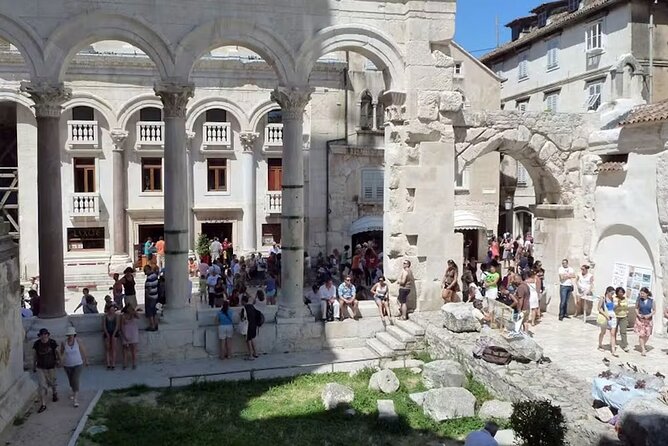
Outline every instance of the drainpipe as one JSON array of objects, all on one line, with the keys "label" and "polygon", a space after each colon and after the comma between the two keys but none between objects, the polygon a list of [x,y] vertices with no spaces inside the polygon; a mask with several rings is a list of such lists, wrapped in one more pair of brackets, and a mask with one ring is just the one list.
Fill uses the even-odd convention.
[{"label": "drainpipe", "polygon": [[649,94],[649,103],[653,103],[654,89],[654,73],[654,36],[655,32],[654,15],[654,8],[657,4],[659,0],[655,0],[653,4],[650,5],[649,28]]}]

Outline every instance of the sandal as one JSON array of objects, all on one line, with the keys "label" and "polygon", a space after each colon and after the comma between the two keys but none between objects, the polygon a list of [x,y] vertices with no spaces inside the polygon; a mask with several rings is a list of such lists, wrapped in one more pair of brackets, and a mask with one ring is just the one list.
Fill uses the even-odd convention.
[{"label": "sandal", "polygon": [[37,412],[40,413],[44,412],[45,411],[47,407],[45,405],[41,405]]},{"label": "sandal", "polygon": [[77,401],[75,401],[74,404],[73,404],[75,408],[78,407],[79,407],[79,402]]}]

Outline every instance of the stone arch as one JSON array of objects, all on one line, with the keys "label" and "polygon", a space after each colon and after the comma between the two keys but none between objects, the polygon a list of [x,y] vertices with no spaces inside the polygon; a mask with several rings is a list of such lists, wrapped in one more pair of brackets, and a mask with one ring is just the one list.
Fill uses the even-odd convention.
[{"label": "stone arch", "polygon": [[617,224],[606,227],[599,235],[596,243],[595,250],[596,251],[603,240],[611,236],[616,235],[630,236],[636,239],[644,249],[651,263],[652,268],[655,269],[655,259],[650,245],[645,237],[637,228],[623,224]]},{"label": "stone arch", "polygon": [[116,128],[117,123],[115,114],[110,104],[103,99],[91,93],[85,92],[74,93],[72,98],[63,105],[63,109],[69,109],[78,106],[87,106],[95,109],[103,115],[110,129]]},{"label": "stone arch", "polygon": [[28,69],[32,80],[43,76],[44,66],[44,59],[40,37],[35,34],[30,27],[18,19],[9,16],[4,14],[0,14],[0,37],[8,41],[12,44],[19,50]]},{"label": "stone arch", "polygon": [[366,25],[334,25],[321,30],[316,35],[304,42],[297,58],[297,78],[300,84],[307,84],[315,62],[323,55],[336,51],[343,51],[347,50],[356,52],[366,57],[374,63],[376,67],[384,71],[387,90],[404,90],[404,60],[403,53],[392,37],[373,27]]},{"label": "stone arch", "polygon": [[47,42],[44,51],[48,78],[61,80],[71,60],[80,49],[87,44],[102,40],[119,40],[132,44],[146,53],[154,63],[161,79],[168,80],[174,77],[174,67],[172,54],[166,39],[141,19],[136,17],[129,17],[114,13],[101,11],[95,11],[80,15],[62,24],[52,33]]},{"label": "stone arch", "polygon": [[232,114],[239,123],[242,129],[247,129],[249,121],[244,111],[235,103],[225,98],[219,97],[210,97],[198,101],[188,108],[186,119],[186,129],[192,130],[192,127],[199,116],[207,110],[209,109],[218,108],[224,109]]},{"label": "stone arch", "polygon": [[180,78],[189,79],[195,64],[207,51],[227,45],[238,45],[249,49],[259,54],[274,70],[278,78],[278,84],[290,84],[294,77],[295,58],[288,44],[276,34],[253,23],[244,22],[236,19],[222,18],[198,26],[181,40],[178,45],[175,54],[176,67],[175,71]]},{"label": "stone arch", "polygon": [[4,88],[0,88],[0,102],[14,102],[23,106],[32,111],[34,116],[34,111],[33,107],[34,105],[33,101],[26,96],[21,94],[17,91],[13,89]]},{"label": "stone arch", "polygon": [[249,129],[252,131],[257,131],[259,125],[262,120],[267,113],[273,110],[280,110],[281,108],[276,102],[272,101],[266,101],[254,109],[250,116],[249,125]]},{"label": "stone arch", "polygon": [[152,94],[144,94],[133,98],[124,104],[119,110],[117,122],[119,128],[126,130],[127,123],[131,119],[132,115],[142,108],[147,107],[154,107],[162,109],[163,105],[160,99],[156,96]]}]

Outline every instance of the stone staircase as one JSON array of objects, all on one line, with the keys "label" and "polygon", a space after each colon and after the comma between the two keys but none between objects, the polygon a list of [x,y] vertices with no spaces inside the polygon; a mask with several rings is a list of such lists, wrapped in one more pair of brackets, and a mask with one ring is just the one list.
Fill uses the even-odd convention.
[{"label": "stone staircase", "polygon": [[381,358],[399,359],[409,356],[412,352],[424,349],[424,340],[425,330],[419,325],[412,321],[395,320],[392,325],[387,325],[384,331],[377,332],[375,337],[367,339],[366,343],[369,348]]}]

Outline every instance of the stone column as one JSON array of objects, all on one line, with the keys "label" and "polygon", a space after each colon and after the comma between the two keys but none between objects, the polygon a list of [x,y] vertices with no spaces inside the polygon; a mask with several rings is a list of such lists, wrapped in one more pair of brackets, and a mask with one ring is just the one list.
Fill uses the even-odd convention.
[{"label": "stone column", "polygon": [[193,156],[192,149],[194,140],[196,133],[192,131],[187,131],[186,134],[187,142],[186,147],[187,169],[187,180],[188,202],[188,239],[189,257],[197,257],[196,253],[194,249],[196,242],[194,234],[194,215],[193,211],[194,203],[193,164]]},{"label": "stone column", "polygon": [[66,315],[64,305],[64,293],[63,230],[62,211],[63,199],[61,187],[60,124],[62,104],[70,98],[72,92],[61,83],[35,82],[23,82],[20,89],[29,95],[34,102],[37,125],[37,167],[39,260],[41,305],[39,318],[58,318]]},{"label": "stone column", "polygon": [[[257,251],[257,243],[256,236],[257,232],[256,221],[256,184],[256,173],[254,153],[254,146],[260,134],[253,132],[244,132],[240,134],[240,138],[243,150],[241,156],[242,178],[244,193],[244,199],[242,208],[243,212],[243,228],[242,249],[247,253]],[[263,199],[263,196],[258,199]]]},{"label": "stone column", "polygon": [[283,125],[283,167],[282,190],[281,241],[282,254],[281,259],[281,295],[279,303],[278,317],[287,318],[295,318],[304,317],[308,314],[303,302],[304,240],[304,194],[303,116],[305,107],[309,101],[312,89],[308,88],[286,87],[278,87],[271,93],[271,98],[281,106]]},{"label": "stone column", "polygon": [[375,101],[372,103],[373,119],[372,126],[372,130],[375,131],[377,130],[377,113],[378,103],[379,102]]},{"label": "stone column", "polygon": [[188,217],[189,213],[187,188],[188,168],[186,153],[186,131],[185,122],[186,104],[193,95],[195,87],[191,84],[163,83],[157,83],[154,88],[156,95],[161,98],[164,108],[165,134],[164,157],[164,221],[166,265],[166,296],[167,306],[171,309],[185,308],[190,290],[190,285],[187,262],[189,242],[188,231]]},{"label": "stone column", "polygon": [[131,260],[128,254],[128,248],[126,235],[127,233],[126,211],[125,206],[126,198],[127,170],[125,166],[124,145],[128,135],[128,132],[122,129],[112,129],[110,135],[113,142],[112,157],[113,183],[113,211],[111,223],[113,227],[112,238],[112,254],[110,262],[110,272],[116,272],[121,273]]}]

